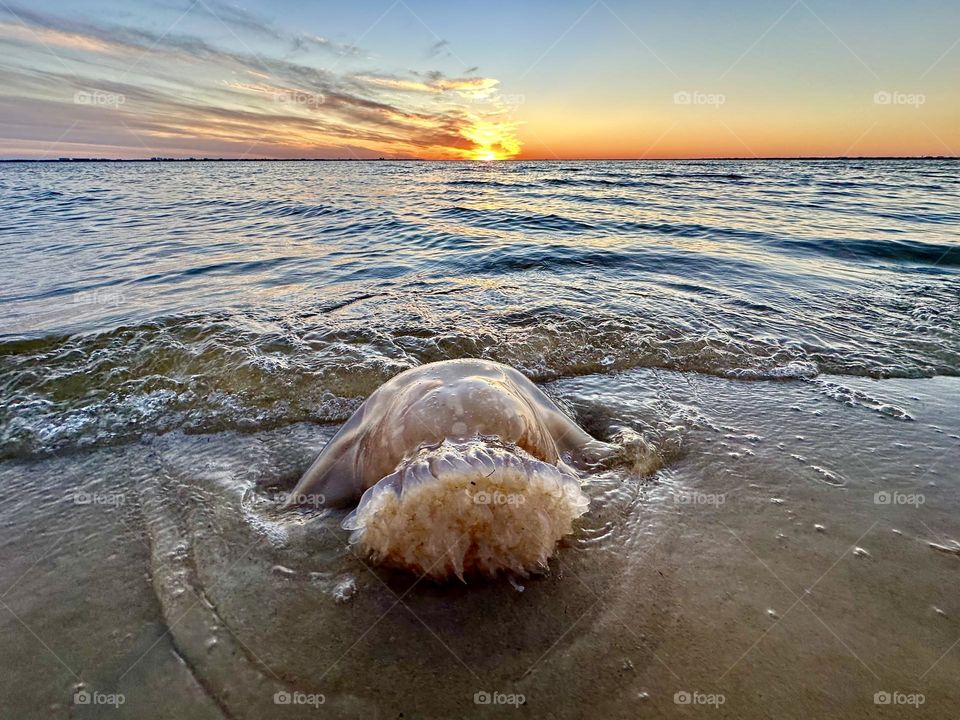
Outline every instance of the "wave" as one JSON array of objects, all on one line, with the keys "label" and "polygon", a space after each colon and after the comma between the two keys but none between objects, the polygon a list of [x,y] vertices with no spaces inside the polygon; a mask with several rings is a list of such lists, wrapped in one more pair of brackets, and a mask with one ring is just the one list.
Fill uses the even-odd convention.
[{"label": "wave", "polygon": [[453,206],[435,211],[436,216],[442,219],[465,221],[482,228],[493,229],[573,232],[593,229],[593,225],[587,222],[554,214],[521,213],[504,210],[489,211],[461,206]]},{"label": "wave", "polygon": [[709,172],[656,172],[651,174],[655,177],[686,180],[721,180],[735,182],[750,180],[750,176],[737,173]]},{"label": "wave", "polygon": [[867,259],[950,267],[960,267],[960,243],[952,245],[915,241],[890,239],[880,240],[823,238],[815,239],[782,238],[773,240],[771,244],[791,251],[842,258],[855,261]]},{"label": "wave", "polygon": [[[369,319],[363,309],[385,304],[384,298],[359,296],[315,310],[312,329],[295,330],[283,321],[218,314],[174,318],[92,334],[0,341],[0,458],[127,442],[177,429],[190,433],[262,430],[300,422],[343,422],[369,393],[398,372],[429,361],[481,356],[515,366],[538,381],[646,367],[708,374],[739,380],[809,379],[823,373],[888,377],[960,373],[952,364],[901,365],[865,354],[852,355],[843,348],[806,346],[767,339],[638,326],[635,320],[605,316],[566,318],[562,309],[534,308],[503,315],[496,325],[456,330],[424,327],[395,317],[392,328]],[[343,311],[360,319],[351,323],[334,319]]]},{"label": "wave", "polygon": [[448,181],[443,184],[451,186],[474,187],[484,187],[511,188],[522,187],[522,185],[511,183],[497,181],[487,180],[457,179],[459,180]]},{"label": "wave", "polygon": [[[594,221],[590,222],[556,214],[525,214],[502,210],[475,209],[462,206],[455,206],[436,212],[439,216],[449,219],[456,219],[485,229],[520,230],[567,233],[592,231],[614,236],[638,233],[672,237],[745,241],[788,251],[792,254],[824,255],[856,262],[865,259],[953,267],[960,267],[960,243],[952,244],[897,239],[811,238],[772,235],[768,232],[749,230],[737,227],[692,223],[623,220]],[[601,266],[609,265],[606,253],[596,256]],[[515,267],[538,267],[539,263],[525,264],[521,261]],[[557,260],[561,264],[570,264],[562,257]],[[631,254],[622,254],[625,260]],[[506,259],[507,267],[513,261]]]},{"label": "wave", "polygon": [[288,200],[271,199],[204,198],[178,199],[175,203],[161,204],[152,209],[153,217],[162,217],[165,212],[174,218],[184,219],[195,218],[209,220],[211,212],[219,213],[218,220],[229,220],[233,218],[249,222],[259,217],[268,218],[293,218],[308,219],[357,214],[356,210],[331,204],[296,202]]},{"label": "wave", "polygon": [[613,188],[642,187],[649,185],[650,183],[634,179],[622,178],[618,179],[584,178],[548,178],[540,181],[538,184],[548,186],[565,186]]}]

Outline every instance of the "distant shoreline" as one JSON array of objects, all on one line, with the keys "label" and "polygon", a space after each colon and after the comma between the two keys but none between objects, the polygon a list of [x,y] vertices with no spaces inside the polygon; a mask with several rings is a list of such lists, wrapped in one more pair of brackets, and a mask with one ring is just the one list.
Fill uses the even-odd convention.
[{"label": "distant shoreline", "polygon": [[513,162],[662,162],[739,161],[761,162],[770,161],[889,161],[893,160],[934,161],[953,161],[960,160],[960,156],[788,156],[783,157],[704,157],[682,158],[589,158],[567,159],[544,158],[534,159],[510,159],[490,161],[463,159],[438,160],[419,158],[173,158],[161,157],[124,159],[118,158],[20,158],[0,159],[0,163],[190,163],[217,162],[399,162],[403,163],[434,162],[452,163]]}]

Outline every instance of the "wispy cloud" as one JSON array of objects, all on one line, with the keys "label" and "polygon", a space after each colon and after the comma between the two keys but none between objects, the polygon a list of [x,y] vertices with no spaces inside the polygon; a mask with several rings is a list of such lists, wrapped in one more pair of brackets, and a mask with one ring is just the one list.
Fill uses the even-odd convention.
[{"label": "wispy cloud", "polygon": [[[0,154],[22,154],[32,143],[55,138],[69,127],[58,154],[128,156],[183,154],[225,156],[249,155],[286,157],[380,155],[448,158],[480,156],[495,147],[496,157],[512,155],[519,149],[511,125],[496,121],[497,107],[476,102],[497,89],[497,79],[476,77],[448,78],[438,71],[411,72],[407,75],[349,70],[338,73],[281,56],[284,48],[318,47],[365,62],[352,45],[332,46],[323,37],[300,35],[296,44],[267,21],[235,8],[227,12],[224,3],[205,2],[213,12],[242,31],[276,40],[276,52],[256,54],[241,41],[236,48],[221,47],[197,35],[173,31],[162,33],[139,27],[90,22],[20,8],[0,9],[0,44],[11,46],[0,69],[0,101],[4,110],[0,133]],[[502,140],[476,132],[480,126],[510,135]]]},{"label": "wispy cloud", "polygon": [[445,40],[440,40],[431,45],[426,54],[426,58],[430,59],[442,56],[445,57],[450,56],[449,45],[449,41]]},{"label": "wispy cloud", "polygon": [[199,2],[195,0],[187,0],[171,7],[180,12],[194,12],[211,17],[218,21],[231,26],[241,31],[245,31],[275,39],[282,39],[282,35],[271,21],[248,11],[238,5],[220,0],[203,0]]},{"label": "wispy cloud", "polygon": [[310,34],[301,34],[294,36],[291,41],[292,47],[296,50],[304,50],[312,48],[318,48],[341,56],[364,57],[369,57],[368,53],[361,48],[354,45],[334,42],[324,37]]},{"label": "wispy cloud", "polygon": [[95,37],[82,33],[50,27],[37,26],[33,27],[16,22],[2,21],[0,25],[0,36],[10,41],[19,41],[19,44],[34,44],[39,41],[44,44],[60,48],[82,50],[93,52],[110,52],[113,46]]},{"label": "wispy cloud", "polygon": [[328,38],[309,33],[285,33],[271,20],[251,12],[235,4],[218,0],[187,0],[179,4],[171,6],[174,10],[205,16],[239,33],[274,40],[289,45],[292,50],[320,49],[341,56],[368,57],[368,53],[361,48],[349,43],[337,42]]},{"label": "wispy cloud", "polygon": [[367,85],[377,87],[408,92],[438,94],[452,92],[465,93],[472,97],[479,92],[487,92],[493,90],[498,85],[499,81],[493,78],[447,78],[436,72],[427,74],[423,79],[369,74],[355,76],[358,81]]}]

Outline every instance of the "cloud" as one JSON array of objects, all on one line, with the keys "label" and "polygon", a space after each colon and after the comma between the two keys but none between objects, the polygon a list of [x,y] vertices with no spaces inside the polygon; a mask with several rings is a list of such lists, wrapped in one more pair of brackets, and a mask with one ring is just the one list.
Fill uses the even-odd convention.
[{"label": "cloud", "polygon": [[435,58],[439,56],[447,57],[451,54],[449,51],[449,41],[445,40],[440,40],[429,47],[425,56],[429,59]]},{"label": "cloud", "polygon": [[179,12],[204,14],[224,24],[243,31],[279,40],[283,37],[270,21],[254,14],[232,3],[224,2],[220,0],[189,0],[176,8]]},{"label": "cloud", "polygon": [[[338,73],[278,57],[288,40],[275,37],[279,52],[258,54],[219,47],[196,35],[172,32],[162,35],[146,29],[68,19],[35,11],[0,9],[0,15],[15,16],[15,22],[0,22],[0,44],[17,44],[16,61],[0,66],[0,95],[6,108],[16,107],[17,124],[5,122],[0,152],[23,152],[24,143],[37,142],[34,154],[66,132],[58,146],[82,155],[139,157],[184,152],[194,155],[247,155],[256,147],[258,156],[309,157],[364,154],[445,158],[472,157],[481,146],[509,156],[517,146],[510,127],[492,125],[507,136],[492,142],[473,131],[485,118],[464,108],[465,99],[496,90],[497,79],[474,77],[448,78],[438,71],[400,75]],[[270,37],[269,25],[243,14],[233,14],[230,21]],[[108,108],[92,102],[77,103],[78,92],[96,98],[100,92],[123,100]],[[69,51],[53,63],[48,52],[54,45]],[[311,42],[322,44],[325,39],[316,37]]]},{"label": "cloud", "polygon": [[450,92],[457,92],[468,94],[491,91],[498,85],[499,81],[493,78],[446,78],[436,71],[425,75],[423,79],[396,77],[398,76],[368,74],[355,76],[356,80],[367,85],[382,88],[407,92],[439,94]]},{"label": "cloud", "polygon": [[368,58],[369,56],[364,50],[354,45],[338,43],[321,36],[306,34],[301,34],[293,37],[291,41],[294,50],[306,50],[315,47],[323,50],[328,51],[340,56],[348,56],[360,58]]},{"label": "cloud", "polygon": [[14,22],[0,22],[0,37],[19,40],[21,44],[29,44],[39,42],[45,45],[68,49],[83,50],[94,52],[111,52],[111,46],[95,38],[78,33],[43,27],[32,28],[28,26]]},{"label": "cloud", "polygon": [[[56,16],[0,2],[0,16],[8,15],[25,31],[69,38],[78,43],[80,37],[97,44],[100,52],[116,52],[126,49],[152,50],[157,49],[178,50],[193,56],[216,56],[225,53],[197,36],[169,31],[159,34],[147,30],[120,25],[102,25]],[[287,35],[278,30],[268,21],[223,3],[198,0],[187,7],[191,15],[204,7],[203,13],[228,27],[233,27],[286,43],[293,51],[317,48],[342,56],[366,57],[365,51],[355,45],[337,43],[326,38],[306,33]],[[236,39],[246,48],[244,41],[235,35]]]},{"label": "cloud", "polygon": [[313,49],[320,49],[340,56],[367,57],[367,52],[353,44],[337,42],[324,37],[309,33],[288,34],[279,29],[273,21],[253,13],[235,4],[218,0],[189,0],[183,4],[174,6],[178,12],[204,15],[217,21],[232,31],[236,30],[263,38],[286,42],[295,51],[303,51]]}]

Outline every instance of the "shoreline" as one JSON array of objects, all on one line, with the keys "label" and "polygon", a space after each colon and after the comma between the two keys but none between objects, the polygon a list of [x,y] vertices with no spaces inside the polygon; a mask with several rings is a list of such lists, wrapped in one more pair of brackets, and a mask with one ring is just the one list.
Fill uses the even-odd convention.
[{"label": "shoreline", "polygon": [[[14,713],[46,706],[53,717],[68,717],[75,686],[126,697],[116,717],[157,717],[169,699],[193,718],[287,717],[272,698],[280,691],[320,694],[331,717],[396,713],[427,718],[474,716],[477,692],[524,695],[519,716],[565,715],[565,709],[586,701],[606,716],[676,717],[687,692],[723,696],[722,716],[760,719],[800,709],[808,716],[877,717],[876,692],[924,694],[912,717],[933,719],[960,700],[954,678],[960,659],[948,649],[957,636],[960,611],[951,582],[954,558],[928,544],[957,536],[957,500],[943,463],[959,442],[958,380],[894,380],[850,384],[911,411],[911,422],[817,393],[802,381],[738,381],[640,369],[613,377],[593,375],[550,382],[549,391],[570,407],[606,411],[591,422],[596,435],[619,423],[639,427],[664,456],[664,465],[650,477],[635,477],[616,467],[590,477],[591,509],[578,530],[551,560],[549,573],[520,580],[439,584],[366,565],[349,551],[339,511],[321,515],[277,512],[270,493],[294,481],[336,427],[304,424],[271,430],[193,435],[177,433],[123,447],[98,448],[84,454],[0,463],[0,478],[20,500],[3,508],[4,585],[16,585],[4,600],[69,667],[62,667],[9,613],[6,618],[8,660],[27,657],[34,661],[9,677]],[[888,491],[895,497],[924,496],[922,505],[878,504],[876,495]],[[76,505],[77,491],[95,500]],[[111,595],[94,592],[106,582]]]}]

